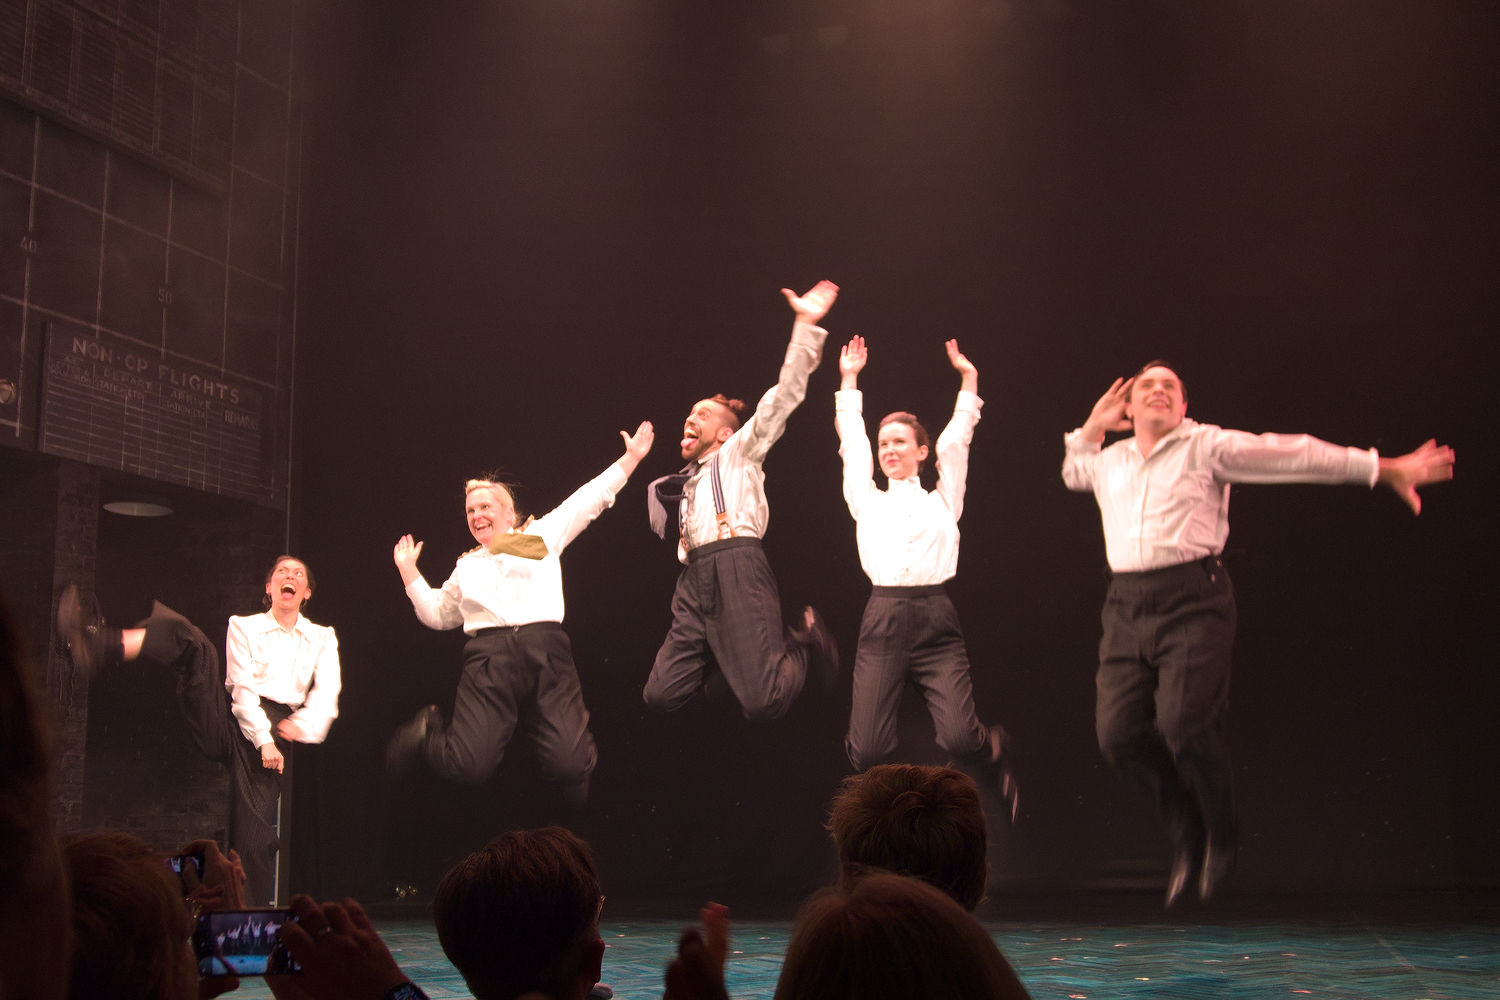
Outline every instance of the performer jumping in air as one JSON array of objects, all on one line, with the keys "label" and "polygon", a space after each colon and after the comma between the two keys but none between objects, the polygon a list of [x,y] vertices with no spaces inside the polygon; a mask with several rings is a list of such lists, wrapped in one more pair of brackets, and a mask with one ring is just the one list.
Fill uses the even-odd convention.
[{"label": "performer jumping in air", "polygon": [[982,723],[976,714],[969,660],[956,611],[942,585],[956,575],[970,442],[983,404],[977,393],[978,370],[950,339],[945,345],[949,361],[962,378],[953,415],[936,442],[937,486],[928,492],[919,478],[930,450],[929,434],[914,414],[898,410],[880,421],[877,444],[880,466],[888,481],[888,490],[879,490],[873,479],[873,460],[862,413],[863,398],[856,381],[869,360],[865,338],[855,335],[840,353],[841,388],[835,395],[836,424],[843,467],[843,494],[855,523],[860,564],[873,585],[862,619],[853,673],[853,702],[845,750],[857,771],[890,761],[897,744],[896,723],[902,691],[909,680],[921,690],[934,723],[937,743],[982,784],[1002,796],[1012,820],[1018,807],[1017,786],[1004,759],[1008,740],[1001,726]]},{"label": "performer jumping in air", "polygon": [[190,621],[157,601],[142,625],[122,630],[110,627],[83,599],[75,584],[65,588],[57,614],[57,633],[77,669],[88,671],[138,659],[174,669],[179,706],[197,746],[206,756],[227,766],[231,785],[229,845],[239,852],[246,875],[245,900],[261,906],[275,899],[274,863],[280,845],[276,830],[277,808],[290,742],[322,743],[338,713],[341,676],[336,630],[312,622],[300,613],[314,592],[312,572],[300,559],[284,554],[273,565],[265,580],[265,613],[229,618],[223,667],[214,644]]},{"label": "performer jumping in air", "polygon": [[838,295],[837,285],[823,280],[802,296],[781,289],[796,318],[777,384],[766,392],[743,425],[744,402],[719,395],[696,402],[684,423],[680,451],[688,464],[680,473],[654,481],[648,491],[652,529],[665,539],[668,511],[677,510],[678,558],[684,564],[672,598],[673,623],[658,652],[642,696],[652,710],[673,711],[685,706],[703,686],[707,670],[716,668],[749,719],[776,719],[785,713],[802,689],[810,666],[824,686],[831,686],[837,670],[837,649],[820,615],[811,607],[804,608],[801,628],[784,630],[778,587],[760,544],[770,518],[762,467],[769,450],[783,434],[788,417],[805,397],[809,375],[819,363],[826,331],[816,325],[828,312]]},{"label": "performer jumping in air", "polygon": [[[1066,435],[1062,478],[1070,490],[1094,492],[1100,509],[1111,582],[1104,605],[1097,681],[1096,730],[1102,754],[1122,776],[1140,785],[1157,801],[1175,848],[1165,901],[1170,908],[1196,876],[1198,896],[1207,901],[1233,865],[1238,840],[1229,755],[1224,732],[1236,614],[1233,587],[1221,558],[1227,536],[1230,483],[1385,483],[1417,513],[1421,512],[1417,488],[1453,478],[1454,451],[1431,440],[1398,458],[1381,458],[1376,451],[1339,447],[1306,435],[1254,435],[1186,419],[1187,393],[1173,367],[1153,360],[1129,379],[1117,378],[1095,404],[1085,424]],[[1101,448],[1107,432],[1131,431],[1134,435]]]},{"label": "performer jumping in air", "polygon": [[406,534],[394,545],[393,558],[419,621],[433,629],[462,628],[469,637],[451,721],[445,726],[436,705],[427,705],[394,733],[387,750],[387,769],[399,775],[421,760],[447,779],[468,783],[482,783],[500,763],[522,714],[535,709],[532,733],[543,768],[571,804],[586,802],[597,753],[568,636],[563,629],[564,605],[560,557],[567,546],[613,501],[654,441],[652,424],[643,421],[632,435],[621,431],[623,455],[548,514],[519,525],[512,491],[490,478],[470,479],[465,486],[465,510],[470,531],[479,546],[460,556],[451,575],[437,590],[431,587],[416,568],[423,543]]}]

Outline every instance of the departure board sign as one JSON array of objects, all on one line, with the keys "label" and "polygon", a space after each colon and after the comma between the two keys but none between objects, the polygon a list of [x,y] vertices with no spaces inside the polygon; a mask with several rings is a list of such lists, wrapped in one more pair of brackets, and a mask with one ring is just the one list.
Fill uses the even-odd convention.
[{"label": "departure board sign", "polygon": [[198,363],[171,357],[117,337],[55,322],[48,324],[39,447],[44,453],[285,509],[285,497],[276,484],[274,419],[266,408],[266,394],[261,388]]}]

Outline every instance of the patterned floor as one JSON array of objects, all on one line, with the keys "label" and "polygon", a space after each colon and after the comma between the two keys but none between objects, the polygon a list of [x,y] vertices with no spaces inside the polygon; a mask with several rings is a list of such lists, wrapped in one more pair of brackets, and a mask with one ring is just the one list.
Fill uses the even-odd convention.
[{"label": "patterned floor", "polygon": [[[1483,1000],[1500,997],[1500,926],[1492,924],[1371,923],[1355,919],[1347,922],[1195,924],[1153,923],[1074,925],[1048,922],[989,926],[1035,1000],[1106,1000],[1110,998],[1191,998],[1321,1000]],[[663,969],[670,958],[683,922],[607,922],[601,929],[609,948],[604,959],[605,978],[622,1000],[661,997]],[[730,995],[738,1000],[772,998],[790,926],[787,922],[736,922],[728,981]],[[429,923],[409,920],[376,922],[402,967],[433,998],[471,998],[462,980],[445,959]],[[233,996],[246,1000],[270,996],[262,983],[247,980]]]}]

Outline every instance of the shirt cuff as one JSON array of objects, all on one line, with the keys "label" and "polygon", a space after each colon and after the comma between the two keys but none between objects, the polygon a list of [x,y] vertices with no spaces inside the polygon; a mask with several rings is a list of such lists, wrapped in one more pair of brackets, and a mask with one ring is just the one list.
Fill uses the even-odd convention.
[{"label": "shirt cuff", "polygon": [[862,390],[856,389],[840,389],[835,391],[835,406],[837,412],[850,412],[862,415]]},{"label": "shirt cuff", "polygon": [[1081,427],[1066,433],[1064,439],[1065,447],[1068,451],[1086,453],[1098,453],[1102,448],[1103,443],[1088,440],[1083,438]]}]

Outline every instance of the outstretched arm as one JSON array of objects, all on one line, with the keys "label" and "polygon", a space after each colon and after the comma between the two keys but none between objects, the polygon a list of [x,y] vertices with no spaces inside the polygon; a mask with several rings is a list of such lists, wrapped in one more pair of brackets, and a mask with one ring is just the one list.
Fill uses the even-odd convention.
[{"label": "outstretched arm", "polygon": [[960,374],[961,378],[960,391],[966,391],[977,395],[977,368],[959,350],[956,339],[950,339],[944,344],[951,364]]},{"label": "outstretched arm", "polygon": [[638,426],[634,434],[628,434],[624,431],[619,432],[624,442],[624,453],[617,462],[628,476],[633,473],[641,460],[648,454],[654,441],[654,427],[649,421],[643,421]]},{"label": "outstretched arm", "polygon": [[841,350],[839,365],[841,380],[840,389],[845,390],[857,389],[857,377],[867,363],[868,355],[864,338],[856,334]]},{"label": "outstretched arm", "polygon": [[1456,456],[1451,446],[1437,446],[1434,439],[1430,439],[1412,452],[1393,458],[1380,458],[1378,480],[1387,485],[1410,507],[1414,515],[1420,514],[1421,502],[1417,488],[1453,479]]},{"label": "outstretched arm", "polygon": [[800,321],[815,325],[825,316],[836,300],[839,289],[832,281],[822,280],[801,296],[796,295],[790,288],[782,288],[781,292],[785,297]]},{"label": "outstretched arm", "polygon": [[1132,429],[1132,422],[1124,413],[1129,400],[1129,392],[1135,378],[1117,378],[1095,404],[1088,418],[1081,428],[1083,439],[1096,443],[1103,442],[1107,431],[1122,432]]},{"label": "outstretched arm", "polygon": [[784,431],[787,419],[805,397],[809,376],[821,361],[827,331],[815,324],[829,311],[838,293],[838,286],[825,279],[799,297],[789,289],[781,289],[797,316],[775,386],[762,395],[753,412],[725,443],[725,456],[733,454],[750,463],[759,463]]}]

